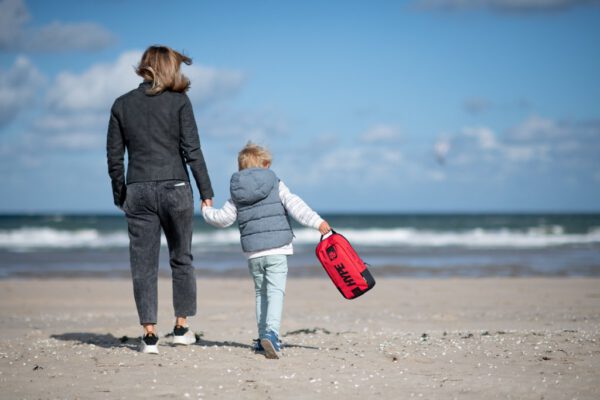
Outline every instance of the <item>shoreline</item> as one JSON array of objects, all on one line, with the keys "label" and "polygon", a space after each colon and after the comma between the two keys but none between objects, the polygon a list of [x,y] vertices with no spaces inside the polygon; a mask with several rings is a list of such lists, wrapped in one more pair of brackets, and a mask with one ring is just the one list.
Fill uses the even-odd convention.
[{"label": "shoreline", "polygon": [[[600,280],[600,275],[556,274],[506,275],[508,274],[492,275],[471,275],[446,273],[449,271],[441,271],[437,274],[419,273],[406,275],[390,274],[379,274],[375,275],[376,280],[404,280],[427,281],[464,280],[468,281],[475,280],[534,280],[538,279],[559,280],[574,280],[581,279]],[[0,282],[21,281],[93,281],[97,280],[102,281],[131,281],[130,271],[122,272],[88,272],[70,273],[66,272],[40,274],[36,272],[9,275],[11,276],[0,277]],[[199,281],[206,280],[240,281],[252,279],[246,270],[230,270],[226,271],[209,271],[205,273],[197,273],[195,278]],[[320,273],[288,273],[288,280],[313,280],[330,282],[329,278],[324,271]],[[170,271],[161,271],[158,276],[160,280],[171,280]]]},{"label": "shoreline", "polygon": [[[540,270],[525,266],[511,265],[494,265],[482,267],[467,266],[439,267],[418,267],[394,264],[385,265],[368,266],[375,279],[437,279],[470,278],[484,279],[491,278],[600,278],[600,266],[590,266],[583,268],[552,270]],[[125,264],[117,267],[103,268],[96,266],[85,269],[78,268],[74,265],[67,268],[54,266],[46,270],[43,266],[35,268],[29,267],[0,268],[0,281],[17,279],[130,279],[129,265]],[[241,260],[238,267],[221,269],[201,267],[195,267],[196,279],[243,279],[249,277],[245,260]],[[288,269],[288,278],[328,278],[326,273],[320,264],[291,264]],[[171,269],[163,262],[158,271],[159,278],[171,278]]]}]

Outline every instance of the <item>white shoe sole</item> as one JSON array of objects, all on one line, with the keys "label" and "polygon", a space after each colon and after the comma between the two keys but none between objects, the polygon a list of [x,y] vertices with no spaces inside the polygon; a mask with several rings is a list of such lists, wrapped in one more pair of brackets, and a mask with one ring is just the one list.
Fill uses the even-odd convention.
[{"label": "white shoe sole", "polygon": [[155,345],[148,345],[144,342],[142,340],[142,342],[140,345],[139,350],[141,353],[148,354],[159,354],[158,347],[158,343]]},{"label": "white shoe sole", "polygon": [[278,353],[269,339],[261,339],[261,345],[263,346],[264,350],[265,357],[268,359],[279,359],[279,355]]},{"label": "white shoe sole", "polygon": [[185,346],[190,345],[196,342],[195,334],[193,338],[189,335],[177,336],[173,335],[173,345],[183,345]]}]

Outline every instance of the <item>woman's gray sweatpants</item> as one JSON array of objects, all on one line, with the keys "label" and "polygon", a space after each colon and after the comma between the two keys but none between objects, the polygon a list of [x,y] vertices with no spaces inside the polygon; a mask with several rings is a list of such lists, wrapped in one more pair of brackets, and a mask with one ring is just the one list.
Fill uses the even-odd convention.
[{"label": "woman's gray sweatpants", "polygon": [[175,316],[191,316],[196,314],[196,281],[192,260],[191,245],[194,207],[192,192],[189,182],[175,180],[134,183],[127,185],[126,199],[123,208],[126,214],[130,241],[130,262],[134,293],[140,324],[157,324],[157,286],[161,232],[161,227],[165,234],[169,248],[170,264],[172,270],[173,302]]}]

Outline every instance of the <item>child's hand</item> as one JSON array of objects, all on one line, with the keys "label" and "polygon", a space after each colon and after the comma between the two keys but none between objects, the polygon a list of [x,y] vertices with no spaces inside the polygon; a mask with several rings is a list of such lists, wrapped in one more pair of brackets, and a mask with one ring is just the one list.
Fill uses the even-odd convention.
[{"label": "child's hand", "polygon": [[324,220],[320,225],[319,228],[320,233],[323,235],[324,235],[330,232],[331,230],[331,228],[327,222],[327,221]]}]

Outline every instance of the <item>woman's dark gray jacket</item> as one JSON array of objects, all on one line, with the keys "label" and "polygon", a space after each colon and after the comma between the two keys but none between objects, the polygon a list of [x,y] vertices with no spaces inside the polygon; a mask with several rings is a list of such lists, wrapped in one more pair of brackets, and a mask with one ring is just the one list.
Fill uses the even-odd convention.
[{"label": "woman's dark gray jacket", "polygon": [[[170,180],[175,179],[190,182],[186,164],[189,165],[196,182],[202,199],[210,199],[214,196],[201,147],[191,104],[188,96],[184,93],[166,91],[156,95],[146,95],[146,91],[152,84],[144,81],[139,87],[116,99],[112,107],[107,136],[107,153],[108,169],[112,184],[114,201],[117,206],[122,206],[126,195],[126,183]],[[126,149],[128,154],[127,176],[125,180],[124,155]]]}]

